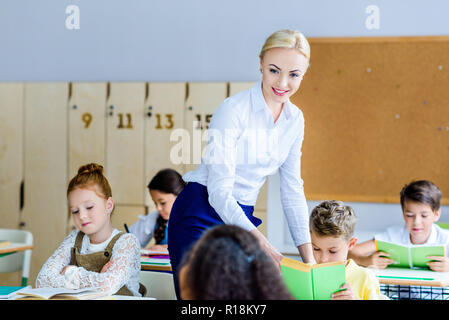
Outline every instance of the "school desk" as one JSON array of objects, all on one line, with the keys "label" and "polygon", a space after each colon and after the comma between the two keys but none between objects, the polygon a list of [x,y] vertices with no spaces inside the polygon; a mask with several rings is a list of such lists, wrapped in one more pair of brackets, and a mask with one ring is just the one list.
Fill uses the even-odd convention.
[{"label": "school desk", "polygon": [[449,272],[436,272],[426,269],[389,268],[383,269],[378,269],[370,268],[379,280],[381,293],[387,296],[391,299],[415,299],[438,300],[449,300]]},{"label": "school desk", "polygon": [[23,243],[17,243],[11,242],[8,246],[0,247],[0,257],[2,257],[16,252],[23,251],[30,249],[32,249],[35,247],[32,245],[27,245]]},{"label": "school desk", "polygon": [[168,251],[164,252],[152,251],[143,249],[139,252],[141,252],[141,256],[140,260],[141,264],[141,270],[146,271],[150,271],[167,272],[171,273],[172,271],[170,260],[168,255]]},{"label": "school desk", "polygon": [[171,265],[157,265],[149,263],[142,263],[141,261],[141,270],[146,271],[154,271],[163,272],[167,272],[171,273],[172,271]]}]

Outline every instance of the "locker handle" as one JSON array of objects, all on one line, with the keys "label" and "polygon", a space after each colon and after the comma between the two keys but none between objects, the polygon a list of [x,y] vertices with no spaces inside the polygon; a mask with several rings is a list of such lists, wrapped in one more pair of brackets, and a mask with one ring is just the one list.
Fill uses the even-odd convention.
[{"label": "locker handle", "polygon": [[24,207],[24,180],[22,180],[20,186],[20,211],[22,211]]}]

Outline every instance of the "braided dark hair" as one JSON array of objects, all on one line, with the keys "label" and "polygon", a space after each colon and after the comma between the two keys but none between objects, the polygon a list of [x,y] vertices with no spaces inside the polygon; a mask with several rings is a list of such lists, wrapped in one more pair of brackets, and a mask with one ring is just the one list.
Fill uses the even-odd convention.
[{"label": "braided dark hair", "polygon": [[160,244],[165,237],[165,230],[168,222],[169,221],[165,219],[160,215],[159,215],[156,221],[156,227],[154,231],[154,235],[155,241],[156,244]]},{"label": "braided dark hair", "polygon": [[200,300],[250,300],[259,299],[263,300],[272,299],[281,300],[292,299],[283,281],[279,270],[273,261],[260,247],[257,239],[250,233],[239,227],[231,225],[219,225],[208,230],[203,235],[188,252],[183,258],[181,265],[187,268],[185,283],[194,298]]}]

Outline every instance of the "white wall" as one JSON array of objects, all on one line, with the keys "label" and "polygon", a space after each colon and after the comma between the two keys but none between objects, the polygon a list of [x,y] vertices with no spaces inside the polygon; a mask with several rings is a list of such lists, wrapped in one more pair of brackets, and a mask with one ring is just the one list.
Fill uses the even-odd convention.
[{"label": "white wall", "polygon": [[[275,30],[283,28],[299,29],[308,37],[385,36],[418,35],[449,35],[449,1],[443,0],[270,0],[131,0],[1,0],[0,5],[0,35],[2,47],[0,51],[0,81],[202,81],[255,81],[259,78],[258,53],[265,38]],[[80,13],[79,29],[66,29],[66,7],[73,4],[78,6]],[[365,24],[368,17],[366,7],[376,5],[379,9],[379,29],[368,29]]]}]

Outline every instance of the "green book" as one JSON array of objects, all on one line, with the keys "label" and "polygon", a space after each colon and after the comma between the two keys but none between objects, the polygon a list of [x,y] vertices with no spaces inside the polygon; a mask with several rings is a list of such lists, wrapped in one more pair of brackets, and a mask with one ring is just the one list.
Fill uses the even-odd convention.
[{"label": "green book", "polygon": [[394,261],[390,266],[394,267],[413,268],[428,268],[427,263],[433,260],[427,258],[427,256],[445,256],[445,246],[405,246],[383,241],[376,240],[376,251],[387,252],[390,256],[388,257]]},{"label": "green book", "polygon": [[332,294],[340,290],[340,287],[346,282],[345,275],[345,262],[334,262],[311,265],[300,262],[300,261],[288,258],[283,258],[281,262],[281,271],[282,277],[288,289],[295,299],[302,300],[330,300]]}]

